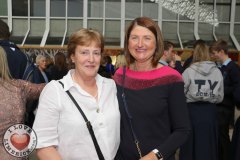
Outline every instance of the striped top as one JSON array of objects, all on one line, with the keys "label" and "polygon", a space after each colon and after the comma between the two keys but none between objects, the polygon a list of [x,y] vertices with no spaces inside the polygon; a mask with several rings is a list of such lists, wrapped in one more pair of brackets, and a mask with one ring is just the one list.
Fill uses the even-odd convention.
[{"label": "striped top", "polygon": [[[181,75],[175,70],[167,66],[162,67],[154,70],[143,72],[133,71],[126,67],[126,76],[124,84],[126,99],[129,111],[134,119],[132,121],[134,130],[140,142],[140,147],[143,155],[147,154],[156,148],[161,152],[165,160],[174,160],[174,153],[178,147],[184,143],[190,131],[190,126],[183,86],[183,81]],[[138,153],[136,149],[129,124],[128,118],[124,108],[122,97],[122,88],[123,81],[122,77],[123,73],[123,68],[119,68],[114,75],[114,79],[117,85],[119,105],[121,114],[121,130],[120,153],[123,159],[139,159]]]}]

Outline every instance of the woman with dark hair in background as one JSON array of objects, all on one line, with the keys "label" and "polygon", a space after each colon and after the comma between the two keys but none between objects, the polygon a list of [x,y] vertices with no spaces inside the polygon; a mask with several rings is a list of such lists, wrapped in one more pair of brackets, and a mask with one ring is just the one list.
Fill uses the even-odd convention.
[{"label": "woman with dark hair in background", "polygon": [[52,80],[58,80],[62,78],[67,74],[68,70],[67,64],[66,61],[66,57],[62,52],[58,52],[54,57],[54,65],[50,67],[52,68],[49,69],[49,73],[50,75]]},{"label": "woman with dark hair in background", "polygon": [[108,74],[109,72],[111,76],[113,76],[115,71],[114,67],[112,63],[112,60],[110,56],[107,55],[105,56],[106,60],[106,71]]}]

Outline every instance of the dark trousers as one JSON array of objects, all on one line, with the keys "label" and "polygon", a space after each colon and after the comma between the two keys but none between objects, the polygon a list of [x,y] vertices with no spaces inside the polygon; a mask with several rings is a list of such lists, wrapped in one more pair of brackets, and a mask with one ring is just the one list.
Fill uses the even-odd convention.
[{"label": "dark trousers", "polygon": [[207,103],[203,103],[197,102],[195,103],[188,103],[188,107],[191,121],[192,125],[192,130],[190,135],[188,139],[185,144],[180,147],[180,152],[179,159],[182,160],[217,160],[218,154],[218,146],[217,142],[218,140],[217,117],[217,109],[215,104]]},{"label": "dark trousers", "polygon": [[233,112],[234,112],[232,108],[228,108],[224,106],[217,106],[218,121],[219,127],[218,125],[219,130],[219,134],[218,135],[219,139],[218,146],[219,160],[230,160],[230,147],[231,147],[230,143],[229,130],[229,126],[230,126],[233,114]]},{"label": "dark trousers", "polygon": [[236,122],[235,125],[232,138],[232,158],[233,156],[232,160],[240,160],[240,117],[239,117]]}]

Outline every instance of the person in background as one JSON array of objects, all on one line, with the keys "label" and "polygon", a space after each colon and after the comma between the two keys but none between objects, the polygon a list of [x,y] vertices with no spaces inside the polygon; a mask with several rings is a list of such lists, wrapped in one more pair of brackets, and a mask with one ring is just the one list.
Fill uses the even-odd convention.
[{"label": "person in background", "polygon": [[11,126],[19,123],[23,123],[24,119],[25,107],[26,101],[32,99],[36,99],[39,97],[40,93],[45,85],[46,84],[33,84],[27,81],[21,80],[17,80],[12,78],[8,66],[6,54],[5,50],[1,47],[0,48],[0,96],[1,94],[0,103],[0,151],[1,159],[6,160],[19,160],[22,158],[17,158],[10,155],[5,149],[3,145],[3,137],[6,130]]},{"label": "person in background", "polygon": [[115,70],[117,70],[119,68],[127,65],[126,59],[124,54],[121,54],[116,57]]},{"label": "person in background", "polygon": [[183,68],[181,64],[181,57],[179,56],[173,51],[174,45],[172,42],[168,41],[164,41],[164,49],[163,54],[159,61],[162,65],[169,66],[173,68],[179,72],[181,75],[183,71]]},{"label": "person in background", "polygon": [[[232,156],[231,160],[239,160],[240,158],[240,151],[239,153],[240,147],[240,117],[238,117],[235,123],[233,132],[232,137],[231,146],[232,144],[232,153],[231,151]],[[238,109],[240,109],[239,107]]]},{"label": "person in background", "polygon": [[50,57],[52,56],[46,55],[45,54],[46,62],[46,67],[44,71],[48,74],[50,73],[50,69],[54,66],[54,58]]},{"label": "person in background", "polygon": [[163,51],[163,38],[159,26],[151,19],[147,17],[139,17],[132,21],[125,34],[125,44],[124,48],[127,62],[127,67],[121,67],[115,72],[114,79],[117,85],[119,106],[120,106],[121,118],[121,135],[120,146],[118,154],[118,159],[127,160],[161,160],[174,160],[174,153],[186,140],[190,131],[190,125],[185,98],[183,81],[180,74],[175,70],[167,66],[160,64],[159,60]]},{"label": "person in background", "polygon": [[3,47],[7,55],[7,59],[11,76],[15,79],[22,79],[27,64],[27,60],[26,56],[14,43],[9,40],[11,33],[9,32],[9,28],[7,24],[2,20],[0,18],[0,46]]},{"label": "person in background", "polygon": [[107,55],[105,56],[106,60],[106,72],[107,72],[111,74],[111,76],[113,76],[115,71],[114,67],[112,63],[112,60],[110,56]]},{"label": "person in background", "polygon": [[70,36],[67,49],[68,53],[68,57],[75,65],[75,69],[70,70],[67,75],[58,81],[54,80],[48,83],[41,94],[37,113],[33,128],[38,136],[37,153],[39,160],[96,160],[98,157],[94,144],[85,122],[82,116],[75,105],[66,92],[69,91],[88,119],[91,123],[95,134],[95,136],[103,155],[106,160],[113,160],[117,152],[120,141],[120,116],[118,103],[116,94],[117,94],[116,86],[113,80],[105,78],[97,74],[100,64],[100,62],[104,48],[104,43],[102,35],[97,31],[89,29],[81,29],[74,33]]},{"label": "person in background", "polygon": [[50,77],[45,70],[47,68],[46,61],[46,57],[42,55],[37,55],[36,60],[36,64],[38,68],[38,70],[41,72],[39,72],[41,76],[40,75],[41,79],[41,83],[48,83],[50,81]]},{"label": "person in background", "polygon": [[223,79],[221,73],[214,62],[210,61],[209,47],[204,43],[200,43],[195,46],[192,63],[182,74],[184,82],[184,91],[186,96],[186,100],[188,105],[192,127],[192,131],[187,141],[180,149],[180,160],[218,160],[218,132],[217,115],[217,111],[216,104],[221,102],[224,96],[223,85]]},{"label": "person in background", "polygon": [[66,57],[62,52],[58,52],[54,57],[54,65],[49,68],[49,72],[48,73],[50,76],[52,80],[57,80],[61,79],[67,74],[68,70],[67,66]]},{"label": "person in background", "polygon": [[[30,82],[38,84],[43,83],[48,83],[50,81],[49,74],[46,72],[45,71],[47,66],[46,65],[46,57],[42,55],[37,55],[36,60],[36,66],[38,67],[34,68],[34,69],[32,73],[33,74],[32,78],[29,79]],[[32,128],[35,117],[35,116],[37,109],[38,103],[38,99],[34,99],[36,100],[29,100],[26,105],[25,123],[27,125]]]},{"label": "person in background", "polygon": [[110,72],[107,72],[106,67],[107,62],[107,58],[106,55],[103,55],[101,58],[100,66],[99,67],[98,74],[99,74],[104,77],[107,78],[112,78],[112,76]]},{"label": "person in background", "polygon": [[[192,55],[188,58],[186,59],[183,65],[183,71],[188,68],[191,64],[193,59],[193,52]],[[198,41],[197,39],[193,45],[193,51],[197,45],[200,44],[205,44],[207,43],[203,40],[202,39],[198,39]]]},{"label": "person in background", "polygon": [[229,160],[231,156],[230,153],[230,145],[229,128],[231,123],[234,118],[235,102],[240,100],[240,91],[239,87],[240,83],[240,73],[239,66],[233,61],[229,58],[228,53],[228,46],[227,42],[221,39],[220,39],[212,44],[210,49],[213,54],[218,62],[220,62],[221,66],[220,70],[221,70],[224,81],[224,98],[222,102],[217,105],[218,114],[219,134],[219,152],[218,150],[219,156],[219,160]]}]

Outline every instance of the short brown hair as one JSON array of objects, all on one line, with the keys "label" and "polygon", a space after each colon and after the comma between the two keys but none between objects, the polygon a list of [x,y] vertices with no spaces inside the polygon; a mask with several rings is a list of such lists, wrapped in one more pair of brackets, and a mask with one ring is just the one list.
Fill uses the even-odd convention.
[{"label": "short brown hair", "polygon": [[218,52],[222,50],[223,50],[226,55],[228,54],[228,46],[227,42],[221,39],[219,39],[219,40],[215,42],[211,45],[210,49],[211,53],[213,51],[217,51]]},{"label": "short brown hair", "polygon": [[148,29],[154,34],[156,41],[156,48],[155,52],[153,56],[152,63],[153,66],[155,66],[157,65],[159,60],[162,55],[164,46],[163,45],[163,37],[159,27],[157,23],[151,19],[147,17],[140,17],[138,18],[137,18],[131,22],[125,34],[125,38],[124,49],[125,51],[127,64],[129,65],[135,61],[135,60],[130,53],[128,47],[128,43],[131,32],[136,25],[138,25],[144,27]]},{"label": "short brown hair", "polygon": [[8,23],[6,23],[2,20],[0,18],[0,39],[9,39],[10,36],[9,27],[7,24]]},{"label": "short brown hair", "polygon": [[71,55],[75,53],[75,48],[76,50],[77,45],[86,46],[92,45],[91,44],[92,42],[96,42],[97,46],[101,48],[101,53],[103,53],[104,47],[104,43],[103,36],[97,31],[91,29],[87,29],[83,28],[75,32],[71,35],[69,39],[67,49],[68,53],[68,57],[69,59]]},{"label": "short brown hair", "polygon": [[175,46],[174,45],[172,42],[168,41],[164,41],[164,51],[166,51],[170,49],[170,48]]}]

